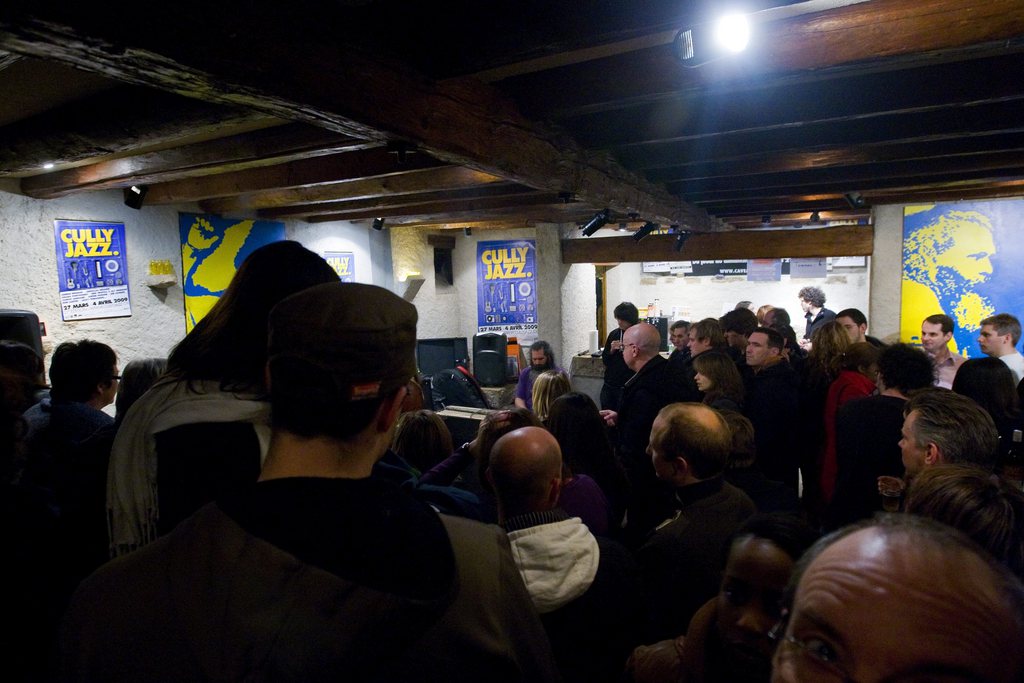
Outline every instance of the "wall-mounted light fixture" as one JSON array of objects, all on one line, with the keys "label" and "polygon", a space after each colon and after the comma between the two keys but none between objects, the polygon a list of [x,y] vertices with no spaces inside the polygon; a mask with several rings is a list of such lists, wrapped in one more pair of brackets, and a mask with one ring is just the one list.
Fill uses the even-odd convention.
[{"label": "wall-mounted light fixture", "polygon": [[821,223],[820,213],[818,211],[814,211],[810,214],[809,221],[811,223]]},{"label": "wall-mounted light fixture", "polygon": [[472,228],[470,227],[464,227],[463,232],[466,237],[470,237],[472,234]]},{"label": "wall-mounted light fixture", "polygon": [[610,219],[610,209],[605,208],[594,215],[582,228],[582,234],[589,237],[598,231],[602,227],[608,223]]},{"label": "wall-mounted light fixture", "polygon": [[373,219],[372,224],[372,228],[377,231],[382,231],[385,226],[385,219],[382,217],[378,217]]},{"label": "wall-mounted light fixture", "polygon": [[854,191],[852,192],[848,192],[843,195],[845,200],[852,209],[864,208],[866,204],[865,200],[859,192]]}]

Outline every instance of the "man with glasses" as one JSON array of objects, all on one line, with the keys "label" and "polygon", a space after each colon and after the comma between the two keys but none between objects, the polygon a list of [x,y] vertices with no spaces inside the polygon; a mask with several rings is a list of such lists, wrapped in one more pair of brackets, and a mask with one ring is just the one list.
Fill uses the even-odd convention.
[{"label": "man with glasses", "polygon": [[217,680],[550,681],[558,679],[549,644],[500,528],[440,514],[396,484],[370,476],[374,465],[385,453],[415,372],[416,309],[396,295],[372,285],[335,282],[312,287],[282,300],[270,313],[267,373],[272,413],[272,437],[259,480],[209,503],[158,540],[100,568],[80,586],[67,613],[62,644],[64,680],[134,680],[161,681]]},{"label": "man with glasses", "polygon": [[1024,587],[1010,571],[953,528],[914,515],[891,515],[840,530],[818,542],[801,560],[791,580],[782,622],[772,632],[779,643],[773,660],[773,683],[838,682],[879,683],[921,682],[928,681],[1010,683],[1024,675]]}]

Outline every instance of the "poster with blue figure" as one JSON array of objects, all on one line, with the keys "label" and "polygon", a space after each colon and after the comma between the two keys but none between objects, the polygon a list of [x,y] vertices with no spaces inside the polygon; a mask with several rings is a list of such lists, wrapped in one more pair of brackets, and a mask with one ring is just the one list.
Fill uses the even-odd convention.
[{"label": "poster with blue figure", "polygon": [[477,244],[478,296],[478,332],[528,333],[537,329],[538,314],[536,280],[536,248],[534,240],[518,240],[514,241],[482,241]]},{"label": "poster with blue figure", "polygon": [[1024,262],[1024,242],[1019,237],[1019,227],[1024,221],[1024,199],[908,206],[904,208],[901,319],[901,341],[920,344],[921,321],[930,315],[944,313],[953,319],[955,328],[950,350],[972,359],[983,355],[977,343],[981,320],[996,313],[1004,312],[1020,316],[1024,311],[1024,272],[1019,265]]},{"label": "poster with blue figure", "polygon": [[124,223],[69,220],[55,220],[54,225],[61,314],[64,321],[120,317],[131,316]]},{"label": "poster with blue figure", "polygon": [[179,213],[179,228],[181,248],[186,331],[190,331],[209,312],[225,290],[242,262],[259,247],[285,239],[285,228],[282,222],[228,219],[213,215]]}]

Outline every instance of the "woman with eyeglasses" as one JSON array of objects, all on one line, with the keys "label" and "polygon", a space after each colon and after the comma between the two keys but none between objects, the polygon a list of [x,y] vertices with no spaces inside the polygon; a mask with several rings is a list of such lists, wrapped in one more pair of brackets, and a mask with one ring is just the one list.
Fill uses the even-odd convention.
[{"label": "woman with eyeglasses", "polygon": [[638,683],[767,683],[771,676],[771,663],[775,645],[769,634],[781,618],[781,602],[784,591],[798,559],[817,539],[818,534],[799,517],[774,513],[756,515],[748,520],[734,536],[729,548],[720,593],[694,615],[684,636],[638,648],[627,663],[627,680]]}]

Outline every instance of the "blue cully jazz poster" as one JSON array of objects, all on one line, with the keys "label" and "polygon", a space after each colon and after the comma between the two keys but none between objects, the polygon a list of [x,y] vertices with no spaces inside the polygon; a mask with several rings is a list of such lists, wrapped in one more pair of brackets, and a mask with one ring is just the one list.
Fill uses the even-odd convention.
[{"label": "blue cully jazz poster", "polygon": [[338,275],[340,280],[347,283],[355,282],[355,260],[352,252],[327,251],[322,254],[323,258],[335,271]]},{"label": "blue cully jazz poster", "polygon": [[950,350],[974,359],[983,356],[977,343],[981,320],[996,313],[1010,313],[1019,317],[1024,311],[1024,273],[1020,266],[1024,259],[1024,240],[1020,240],[1020,227],[1024,219],[1024,200],[1011,199],[959,203],[907,206],[904,210],[902,291],[901,306],[901,342],[920,343],[921,320],[932,314],[945,313],[955,321],[955,330]]},{"label": "blue cully jazz poster", "polygon": [[514,241],[480,241],[477,246],[478,294],[478,332],[513,332],[520,333],[537,330],[536,252],[535,240],[518,240]]},{"label": "blue cully jazz poster", "polygon": [[54,224],[61,313],[64,321],[131,316],[124,223],[66,220],[56,220]]}]

